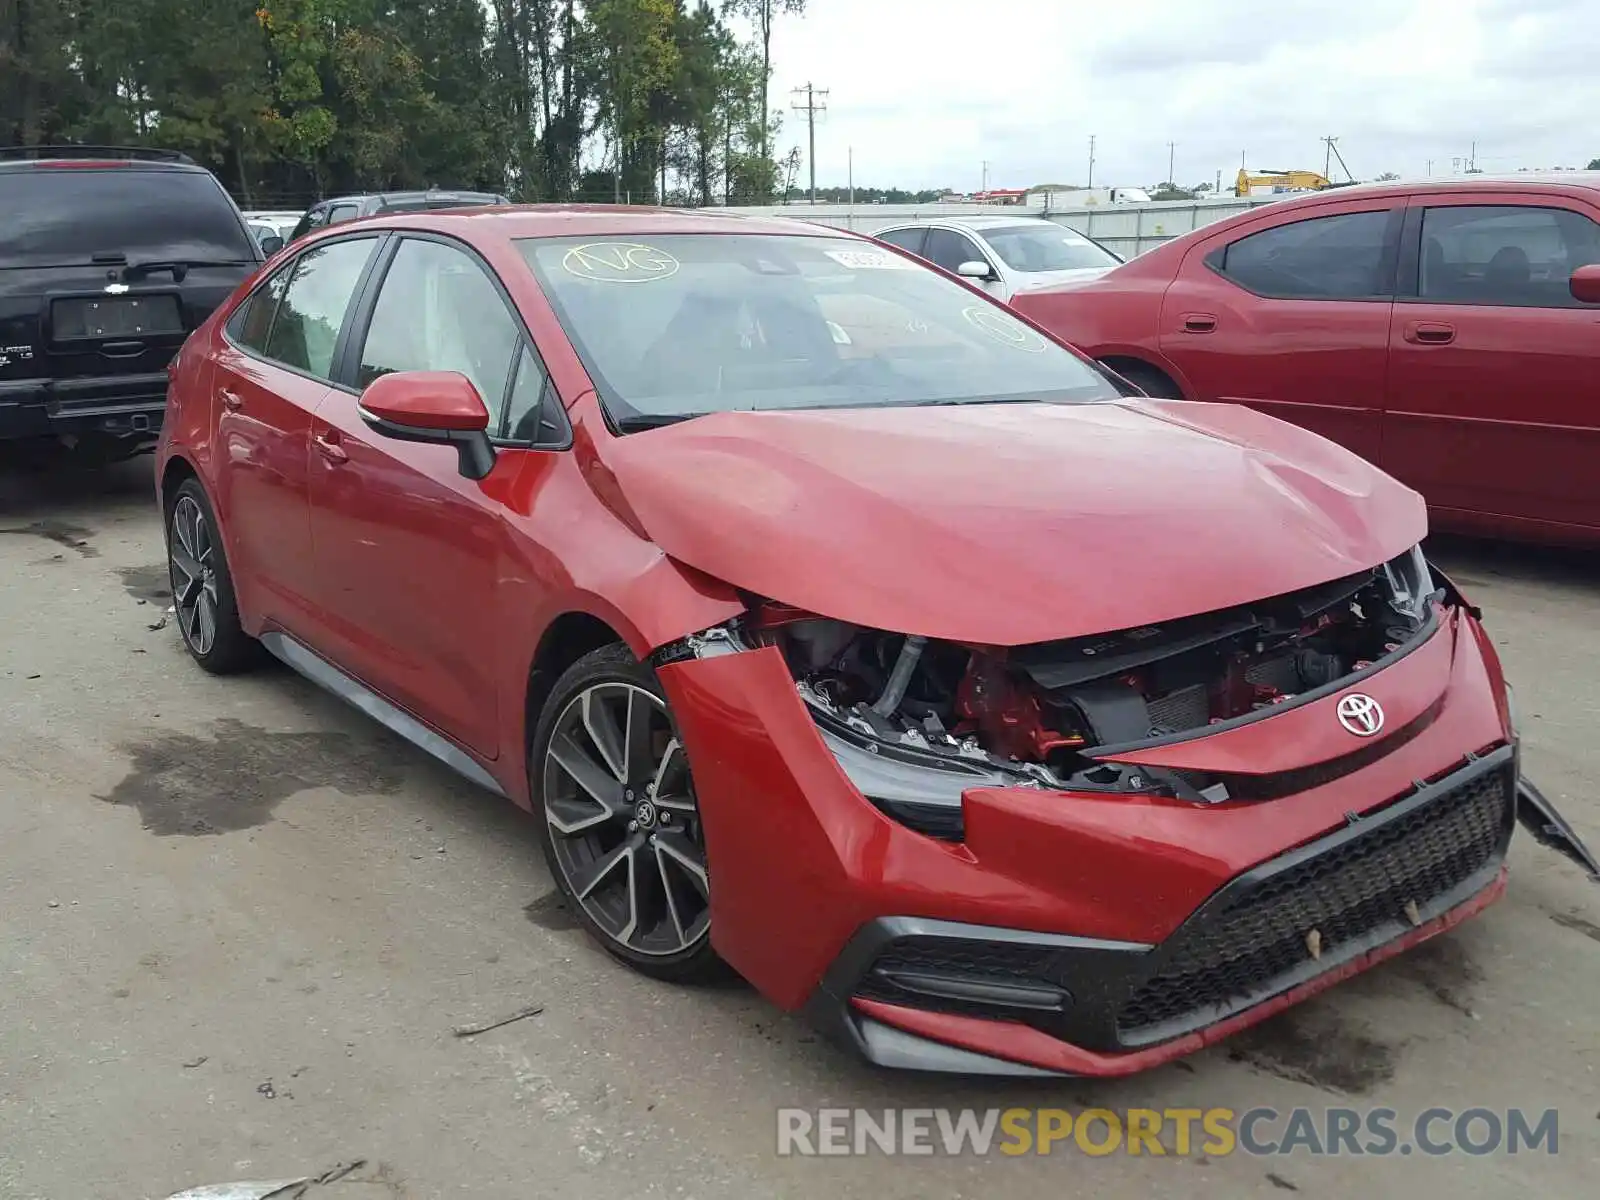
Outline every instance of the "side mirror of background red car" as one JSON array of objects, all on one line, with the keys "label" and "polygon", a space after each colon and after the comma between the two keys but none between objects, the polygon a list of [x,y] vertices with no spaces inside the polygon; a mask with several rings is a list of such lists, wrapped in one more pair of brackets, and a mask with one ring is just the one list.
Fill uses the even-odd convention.
[{"label": "side mirror of background red car", "polygon": [[395,440],[456,446],[461,474],[470,479],[483,479],[495,463],[495,452],[486,432],[490,416],[476,388],[466,376],[455,372],[391,372],[373,381],[360,395],[360,411],[364,422],[376,432]]},{"label": "side mirror of background red car", "polygon": [[1574,298],[1582,302],[1600,304],[1600,262],[1578,267],[1572,274],[1569,283],[1569,289]]}]

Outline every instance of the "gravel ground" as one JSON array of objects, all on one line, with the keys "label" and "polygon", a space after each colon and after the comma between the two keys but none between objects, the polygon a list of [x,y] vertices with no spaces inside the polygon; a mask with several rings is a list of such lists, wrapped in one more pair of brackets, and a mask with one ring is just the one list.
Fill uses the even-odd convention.
[{"label": "gravel ground", "polygon": [[[555,903],[529,821],[281,669],[220,681],[191,666],[168,624],[160,535],[146,460],[90,476],[0,476],[0,1198],[7,1200],[134,1200],[228,1179],[305,1177],[358,1158],[366,1165],[314,1195],[509,1200],[607,1195],[708,1200],[827,1195],[843,1200],[1001,1195],[1026,1200],[1087,1188],[1102,1197],[1322,1195],[1380,1200],[1448,1186],[1460,1197],[1592,1196],[1600,1138],[1600,894],[1574,867],[1518,836],[1508,898],[1454,933],[1194,1059],[1119,1083],[957,1080],[880,1073],[851,1061],[743,988],[681,991],[632,977],[595,950]],[[1266,1159],[1245,1155],[784,1158],[775,1153],[778,1107],[1124,1107],[1391,1106],[1406,1119],[1430,1106],[1559,1109],[1559,1155]],[[1489,618],[1525,711],[1528,770],[1599,847],[1600,565],[1576,556],[1453,542],[1435,549]],[[533,1005],[544,1012],[471,1039],[451,1029]]]}]

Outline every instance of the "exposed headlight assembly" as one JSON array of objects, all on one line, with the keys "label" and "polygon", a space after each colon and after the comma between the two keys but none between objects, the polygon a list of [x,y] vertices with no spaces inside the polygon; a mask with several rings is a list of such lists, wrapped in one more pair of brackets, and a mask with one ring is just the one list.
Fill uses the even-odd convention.
[{"label": "exposed headlight assembly", "polygon": [[1439,592],[1419,544],[1384,565],[1383,570],[1391,591],[1391,606],[1398,612],[1415,621],[1421,621],[1427,616],[1429,605]]}]

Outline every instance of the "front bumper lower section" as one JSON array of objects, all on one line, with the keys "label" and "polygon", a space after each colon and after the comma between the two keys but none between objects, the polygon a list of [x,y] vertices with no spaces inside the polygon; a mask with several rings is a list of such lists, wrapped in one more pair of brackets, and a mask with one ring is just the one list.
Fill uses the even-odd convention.
[{"label": "front bumper lower section", "polygon": [[[832,1035],[881,1065],[967,1072],[1121,1074],[1155,1065],[1250,1023],[1440,931],[1487,905],[1503,890],[1504,857],[1516,820],[1518,785],[1514,749],[1507,745],[1361,816],[1352,814],[1345,827],[1246,871],[1225,885],[1159,944],[1104,941],[906,917],[879,918],[864,925],[833,964],[809,1005],[810,1015]],[[1061,1052],[1040,1053],[1052,1042]]]}]

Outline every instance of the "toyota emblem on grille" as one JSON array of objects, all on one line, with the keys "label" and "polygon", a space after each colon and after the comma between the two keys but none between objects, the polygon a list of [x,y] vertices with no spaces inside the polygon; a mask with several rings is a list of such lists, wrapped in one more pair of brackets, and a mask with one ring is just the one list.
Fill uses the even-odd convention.
[{"label": "toyota emblem on grille", "polygon": [[1350,693],[1339,699],[1336,710],[1339,722],[1348,732],[1359,737],[1370,737],[1379,732],[1384,725],[1384,713],[1379,703],[1371,697],[1360,693]]}]

